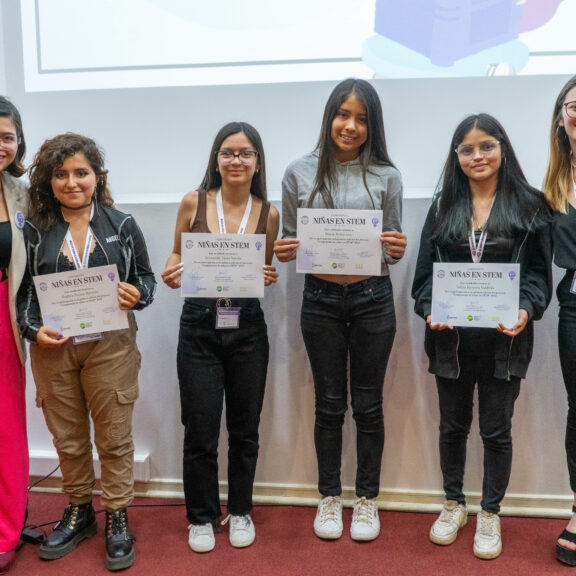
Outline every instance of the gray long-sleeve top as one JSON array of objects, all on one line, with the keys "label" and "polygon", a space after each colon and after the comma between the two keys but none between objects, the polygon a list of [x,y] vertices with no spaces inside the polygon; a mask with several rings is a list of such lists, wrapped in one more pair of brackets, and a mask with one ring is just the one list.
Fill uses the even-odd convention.
[{"label": "gray long-sleeve top", "polygon": [[[336,186],[331,189],[335,209],[383,210],[382,231],[401,231],[402,201],[402,183],[399,171],[394,167],[374,164],[370,165],[366,175],[366,183],[370,192],[365,187],[361,162],[357,159],[348,162],[336,163],[337,177]],[[286,169],[282,183],[282,208],[283,238],[297,236],[297,208],[308,207],[308,199],[313,189],[318,166],[318,152],[313,152],[294,161]],[[382,275],[388,275],[388,264],[393,264],[397,260],[383,255]],[[327,208],[320,194],[316,194],[312,208]]]}]

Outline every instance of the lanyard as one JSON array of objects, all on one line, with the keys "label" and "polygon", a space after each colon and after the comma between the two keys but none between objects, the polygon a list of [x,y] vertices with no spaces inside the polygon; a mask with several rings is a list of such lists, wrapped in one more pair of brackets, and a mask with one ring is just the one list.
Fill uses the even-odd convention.
[{"label": "lanyard", "polygon": [[[222,198],[221,189],[219,189],[216,196],[217,210],[220,232],[222,234],[226,234],[226,227],[223,208],[223,203]],[[237,234],[244,234],[248,220],[250,215],[252,204],[252,197],[250,193],[248,200],[242,220],[238,229]]]},{"label": "lanyard", "polygon": [[[90,226],[89,226],[87,231],[82,260],[81,262],[69,228],[66,237],[66,241],[73,259],[76,269],[83,269],[88,268],[90,254],[90,250],[94,236]],[[94,211],[94,207],[92,206],[90,217],[91,221]]]},{"label": "lanyard", "polygon": [[474,218],[472,215],[471,222],[471,231],[469,237],[469,243],[471,255],[472,259],[474,263],[478,263],[481,261],[487,236],[487,225],[494,203],[496,195],[494,195],[486,221],[477,243],[474,228]]}]

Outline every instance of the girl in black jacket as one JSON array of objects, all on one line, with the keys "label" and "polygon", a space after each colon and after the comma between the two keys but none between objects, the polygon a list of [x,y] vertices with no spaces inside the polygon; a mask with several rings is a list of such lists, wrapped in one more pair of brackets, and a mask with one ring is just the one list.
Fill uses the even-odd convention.
[{"label": "girl in black jacket", "polygon": [[[484,474],[481,505],[474,542],[474,555],[485,559],[496,558],[501,552],[499,509],[509,481],[512,457],[511,421],[515,402],[532,355],[533,341],[533,321],[541,317],[550,300],[552,287],[549,212],[543,195],[528,184],[505,131],[496,119],[486,114],[470,115],[461,122],[453,136],[439,189],[424,226],[412,291],[416,312],[427,321],[425,346],[430,362],[429,370],[436,376],[440,409],[440,457],[446,501],[439,517],[431,528],[430,538],[435,544],[449,545],[457,538],[458,530],[467,523],[466,499],[462,490],[466,456],[466,447],[472,419],[474,388],[478,386],[480,430],[484,446]],[[431,323],[433,262],[481,262],[486,263],[520,263],[520,286],[518,319],[514,326],[499,324],[493,328],[467,328]]]}]

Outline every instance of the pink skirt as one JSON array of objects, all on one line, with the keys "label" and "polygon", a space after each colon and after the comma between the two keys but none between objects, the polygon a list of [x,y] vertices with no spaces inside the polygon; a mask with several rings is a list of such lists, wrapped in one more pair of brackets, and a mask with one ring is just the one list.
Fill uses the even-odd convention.
[{"label": "pink skirt", "polygon": [[0,282],[0,553],[14,549],[18,543],[25,517],[29,467],[29,462],[26,429],[25,370],[21,364],[10,321],[8,281]]}]

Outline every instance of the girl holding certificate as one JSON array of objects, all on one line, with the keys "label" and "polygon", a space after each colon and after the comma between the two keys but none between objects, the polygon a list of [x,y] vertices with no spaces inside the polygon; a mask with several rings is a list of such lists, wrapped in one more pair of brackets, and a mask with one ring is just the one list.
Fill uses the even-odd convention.
[{"label": "girl holding certificate", "polygon": [[[133,444],[131,430],[133,406],[138,396],[138,379],[140,356],[136,342],[136,322],[132,310],[142,309],[152,302],[156,283],[151,270],[144,238],[133,218],[116,210],[109,192],[102,154],[93,140],[76,134],[64,134],[45,141],[40,148],[30,169],[30,193],[29,216],[25,226],[25,239],[28,256],[27,273],[18,295],[19,322],[22,333],[30,342],[32,369],[37,389],[37,403],[42,409],[59,457],[63,489],[70,499],[60,521],[40,548],[40,557],[47,560],[57,559],[68,554],[84,539],[94,535],[98,530],[91,496],[95,482],[90,434],[90,415],[94,426],[94,439],[101,464],[101,501],[106,510],[106,549],[108,570],[122,570],[134,563],[133,537],[128,526],[127,508],[133,500]],[[65,339],[55,330],[44,325],[32,276],[100,266],[116,264],[121,281],[118,287],[119,309],[128,311],[129,328]]]},{"label": "girl holding certificate", "polygon": [[[473,554],[480,558],[491,559],[500,555],[502,545],[498,512],[509,481],[512,458],[511,422],[516,399],[531,358],[533,346],[533,322],[542,316],[550,300],[552,287],[549,211],[542,193],[528,185],[506,132],[496,119],[486,114],[468,116],[457,127],[452,138],[439,189],[424,226],[412,290],[416,311],[426,322],[425,348],[429,358],[429,371],[435,374],[439,398],[440,416],[440,461],[446,498],[441,514],[431,528],[430,539],[441,546],[451,544],[467,521],[466,501],[463,488],[467,441],[472,421],[474,388],[478,387],[480,432],[484,448],[484,469],[481,510],[477,517]],[[512,326],[499,325],[494,328],[458,328],[444,324],[431,324],[432,274],[434,262],[520,263],[519,320]]]},{"label": "girl holding certificate", "polygon": [[[229,540],[232,546],[239,548],[250,546],[255,538],[255,529],[251,517],[253,484],[259,449],[259,424],[265,389],[269,350],[267,328],[258,298],[189,298],[185,300],[181,317],[177,359],[181,404],[181,416],[184,427],[183,476],[189,532],[188,541],[191,549],[199,553],[211,551],[215,545],[213,525],[221,514],[218,478],[218,442],[223,405],[226,401],[226,422],[228,433],[228,515],[222,524],[230,522]],[[266,286],[276,282],[278,275],[272,265],[273,247],[279,228],[279,213],[266,199],[265,157],[261,139],[255,128],[245,122],[231,122],[218,132],[213,144],[204,178],[198,190],[185,195],[179,207],[175,231],[174,247],[161,276],[166,285],[174,289],[180,288],[182,275],[181,244],[182,233],[266,234],[266,251],[262,282]]]},{"label": "girl holding certificate", "polygon": [[0,96],[0,397],[0,574],[7,572],[13,561],[25,519],[28,481],[28,450],[26,428],[25,382],[25,348],[20,338],[16,317],[16,295],[25,271],[26,257],[22,230],[27,206],[26,186],[17,179],[25,173],[23,161],[26,149],[20,114],[11,102]]},{"label": "girl holding certificate", "polygon": [[[553,112],[550,134],[550,158],[544,185],[546,195],[550,205],[555,211],[553,229],[554,259],[557,266],[566,270],[566,274],[557,287],[557,294],[560,306],[558,332],[558,341],[562,373],[568,397],[568,413],[565,440],[570,483],[574,496],[574,505],[572,511],[576,513],[576,361],[574,354],[576,339],[576,197],[576,75],[567,82],[558,95]],[[557,541],[556,552],[558,560],[572,566],[576,565],[576,514],[573,515],[570,522]]]},{"label": "girl holding certificate", "polygon": [[375,89],[365,80],[349,79],[337,85],[328,99],[316,149],[288,166],[282,184],[283,238],[275,243],[275,252],[280,262],[294,260],[299,243],[297,237],[297,208],[383,210],[381,276],[329,275],[306,274],[301,315],[301,330],[313,373],[316,404],[315,438],[321,498],[314,524],[315,535],[325,539],[338,539],[343,533],[341,491],[342,428],[347,407],[349,358],[351,403],[357,430],[357,459],[356,496],[350,535],[355,540],[374,540],[380,531],[377,503],[384,439],[382,399],[384,378],[396,330],[394,303],[388,267],[403,257],[407,239],[401,232],[402,185],[400,175],[387,153],[381,105]]}]

